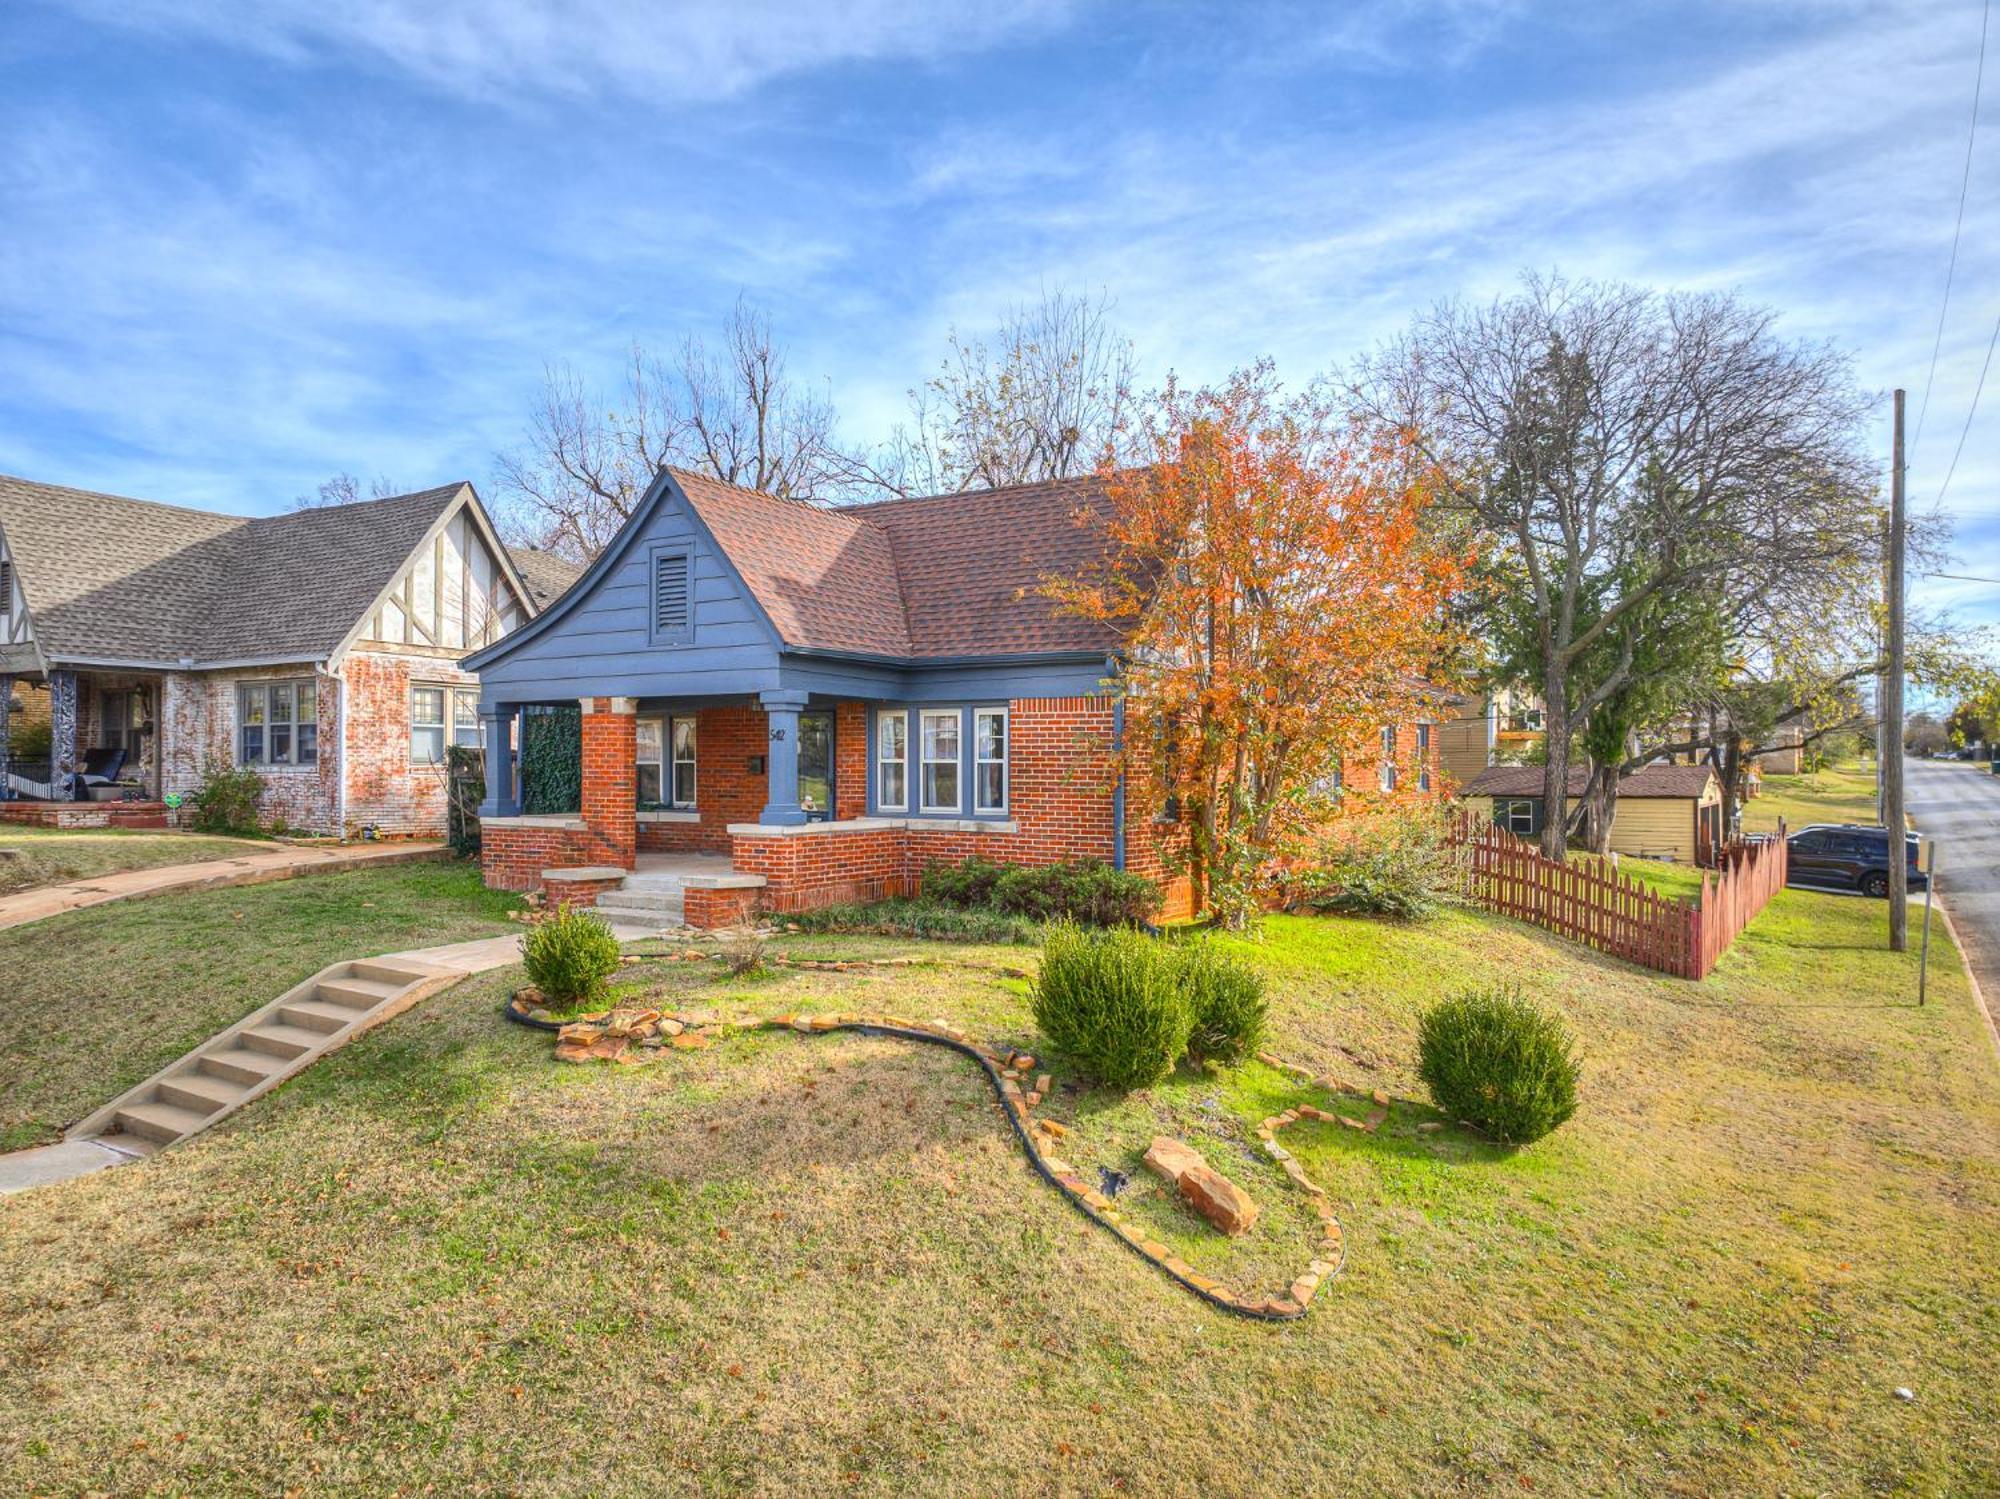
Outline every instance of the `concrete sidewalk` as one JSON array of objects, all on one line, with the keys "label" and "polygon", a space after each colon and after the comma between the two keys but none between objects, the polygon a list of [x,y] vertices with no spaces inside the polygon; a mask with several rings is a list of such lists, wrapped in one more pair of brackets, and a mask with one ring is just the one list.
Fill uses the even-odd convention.
[{"label": "concrete sidewalk", "polygon": [[326,847],[288,847],[280,845],[230,858],[120,872],[82,881],[42,887],[0,898],[0,929],[15,927],[74,910],[118,900],[139,898],[176,891],[258,884],[348,868],[416,861],[438,857],[446,846],[439,842],[398,842]]}]

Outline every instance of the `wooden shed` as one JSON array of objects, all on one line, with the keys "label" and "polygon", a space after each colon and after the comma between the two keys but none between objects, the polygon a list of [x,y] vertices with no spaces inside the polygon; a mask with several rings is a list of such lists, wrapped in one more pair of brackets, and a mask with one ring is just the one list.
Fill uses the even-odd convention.
[{"label": "wooden shed", "polygon": [[[1710,766],[1660,765],[1646,766],[1621,779],[1610,840],[1611,850],[1636,857],[1692,863],[1702,862],[1723,837],[1724,813],[1721,785]],[[1537,837],[1545,824],[1542,766],[1493,766],[1475,777],[1463,790],[1464,798],[1476,809],[1486,811],[1496,824],[1523,837]],[[1587,770],[1572,767],[1568,781],[1568,810],[1574,811],[1588,782]]]}]

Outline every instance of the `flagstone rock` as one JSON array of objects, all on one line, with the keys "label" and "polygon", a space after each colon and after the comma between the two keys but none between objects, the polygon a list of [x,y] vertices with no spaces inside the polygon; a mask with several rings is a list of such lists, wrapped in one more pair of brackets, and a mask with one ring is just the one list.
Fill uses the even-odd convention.
[{"label": "flagstone rock", "polygon": [[1174,1137],[1155,1136],[1143,1158],[1143,1164],[1171,1184],[1178,1185],[1182,1174],[1193,1167],[1206,1165],[1204,1157],[1192,1147]]},{"label": "flagstone rock", "polygon": [[1257,1220],[1261,1209],[1241,1188],[1205,1164],[1197,1164],[1184,1171],[1177,1179],[1177,1187],[1183,1197],[1215,1227],[1232,1236],[1247,1231]]}]

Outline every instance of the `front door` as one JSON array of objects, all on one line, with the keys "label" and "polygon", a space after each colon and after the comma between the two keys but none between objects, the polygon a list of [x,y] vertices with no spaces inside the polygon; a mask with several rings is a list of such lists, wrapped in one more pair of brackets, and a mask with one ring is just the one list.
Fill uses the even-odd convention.
[{"label": "front door", "polygon": [[834,715],[830,712],[802,712],[799,721],[798,769],[799,802],[809,821],[829,820],[833,814],[835,790],[835,747]]}]

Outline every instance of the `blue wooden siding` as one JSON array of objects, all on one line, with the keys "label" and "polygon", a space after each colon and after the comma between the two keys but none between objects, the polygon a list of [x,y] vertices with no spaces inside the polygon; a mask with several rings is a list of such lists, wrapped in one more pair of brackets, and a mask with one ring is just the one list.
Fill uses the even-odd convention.
[{"label": "blue wooden siding", "polygon": [[[622,546],[612,566],[549,628],[520,642],[480,669],[483,700],[487,703],[552,700],[587,696],[692,697],[739,695],[778,687],[778,643],[766,619],[715,544],[678,496],[670,494],[644,519],[640,534]],[[651,558],[659,551],[685,549],[691,560],[693,638],[684,645],[652,644]]]}]

